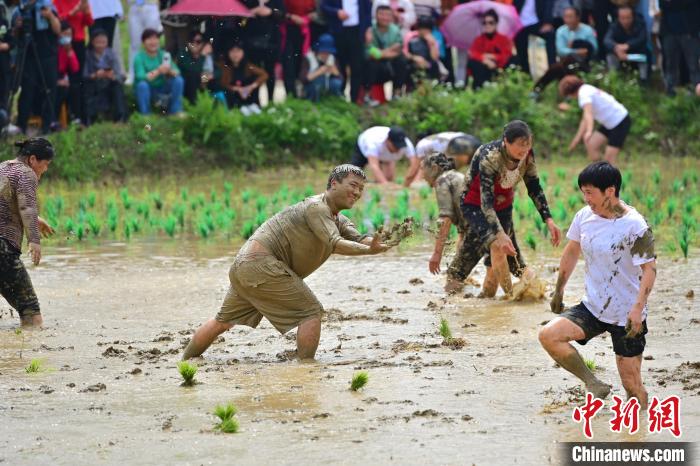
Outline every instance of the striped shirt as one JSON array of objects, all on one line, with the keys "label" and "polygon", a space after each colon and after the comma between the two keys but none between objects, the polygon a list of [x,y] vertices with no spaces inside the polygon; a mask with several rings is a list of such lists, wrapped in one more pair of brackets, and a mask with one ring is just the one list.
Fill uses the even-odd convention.
[{"label": "striped shirt", "polygon": [[30,243],[40,244],[40,237],[38,217],[38,205],[37,198],[38,178],[32,169],[23,162],[16,160],[11,160],[0,163],[0,237],[11,243],[20,252],[25,229]]}]

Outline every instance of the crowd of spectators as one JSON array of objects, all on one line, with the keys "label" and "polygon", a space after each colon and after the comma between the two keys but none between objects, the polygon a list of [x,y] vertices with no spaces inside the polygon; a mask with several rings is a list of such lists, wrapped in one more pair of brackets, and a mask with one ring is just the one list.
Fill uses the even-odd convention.
[{"label": "crowd of spectators", "polygon": [[[635,70],[642,85],[648,83],[654,69],[660,70],[667,94],[674,95],[680,85],[688,84],[700,94],[700,2],[696,0],[497,0],[515,7],[523,28],[511,37],[498,32],[499,14],[493,9],[481,14],[481,32],[468,50],[456,49],[447,43],[439,26],[460,2],[449,0],[240,0],[251,14],[251,18],[170,16],[168,11],[178,0],[35,0],[0,0],[0,111],[6,127],[12,97],[18,93],[16,125],[24,133],[32,116],[40,117],[42,133],[70,124],[90,125],[100,117],[122,122],[128,115],[127,94],[134,94],[136,111],[146,114],[155,111],[171,114],[183,113],[183,99],[194,103],[201,92],[208,92],[230,108],[236,108],[246,115],[261,112],[260,91],[263,87],[271,101],[277,80],[282,82],[286,96],[317,101],[325,95],[347,97],[359,104],[377,105],[386,99],[384,83],[391,82],[391,98],[398,98],[413,90],[422,79],[478,89],[510,64],[530,73],[532,35],[542,39],[549,69],[544,82],[560,79],[572,69],[586,69],[596,60],[611,69]],[[128,37],[120,38],[118,24],[127,20]],[[128,60],[124,61],[121,42],[128,39]],[[133,86],[132,93],[125,92],[125,86]]]}]

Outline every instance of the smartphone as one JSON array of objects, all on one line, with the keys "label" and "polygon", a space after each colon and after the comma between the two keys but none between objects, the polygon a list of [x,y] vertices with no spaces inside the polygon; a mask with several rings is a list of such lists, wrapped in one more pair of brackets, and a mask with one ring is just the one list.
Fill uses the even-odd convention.
[{"label": "smartphone", "polygon": [[163,56],[163,61],[162,59],[163,64],[165,64],[170,65],[171,63],[172,58],[170,53],[169,52],[165,52]]}]

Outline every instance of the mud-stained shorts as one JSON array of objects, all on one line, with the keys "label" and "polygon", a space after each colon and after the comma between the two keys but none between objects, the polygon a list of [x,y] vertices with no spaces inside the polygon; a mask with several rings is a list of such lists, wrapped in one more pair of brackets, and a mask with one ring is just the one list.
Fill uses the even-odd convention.
[{"label": "mud-stained shorts", "polygon": [[[483,256],[485,267],[491,267],[491,260],[489,252],[490,242],[490,233],[488,233],[485,216],[479,207],[473,206],[463,206],[463,214],[468,227],[463,237],[462,244],[450,264],[447,271],[448,277],[458,280],[465,280]],[[518,245],[513,227],[512,206],[496,213],[504,230],[509,236],[517,252],[517,256],[506,256],[511,274],[517,277],[521,276],[526,264]]]},{"label": "mud-stained shorts", "polygon": [[40,310],[39,303],[30,278],[23,263],[20,258],[20,253],[13,245],[3,238],[0,238],[0,293],[5,299],[18,313],[21,317],[25,317],[40,314]]},{"label": "mud-stained shorts", "polygon": [[298,276],[285,264],[273,256],[265,254],[245,259],[237,258],[229,271],[230,287],[219,312],[216,317],[216,321],[240,325],[244,325],[256,328],[263,316],[267,318],[278,331],[284,334],[310,318],[319,317],[323,311],[323,307],[302,279]]},{"label": "mud-stained shorts", "polygon": [[634,357],[643,353],[646,343],[645,336],[648,331],[646,320],[642,322],[642,333],[634,337],[628,338],[624,327],[603,322],[597,319],[586,307],[583,303],[581,303],[564,311],[561,315],[581,328],[585,334],[585,339],[576,341],[581,345],[584,345],[593,338],[607,331],[611,335],[614,353],[619,356],[628,357]]}]

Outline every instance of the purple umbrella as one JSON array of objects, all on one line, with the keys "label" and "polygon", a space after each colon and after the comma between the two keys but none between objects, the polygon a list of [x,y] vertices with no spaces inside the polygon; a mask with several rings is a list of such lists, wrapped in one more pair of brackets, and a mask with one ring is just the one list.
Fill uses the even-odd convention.
[{"label": "purple umbrella", "polygon": [[450,13],[440,28],[448,45],[463,49],[469,49],[472,43],[481,33],[483,14],[492,9],[498,14],[499,18],[497,31],[507,36],[512,40],[520,29],[522,29],[522,24],[516,9],[512,6],[488,0],[477,0],[459,5]]}]

